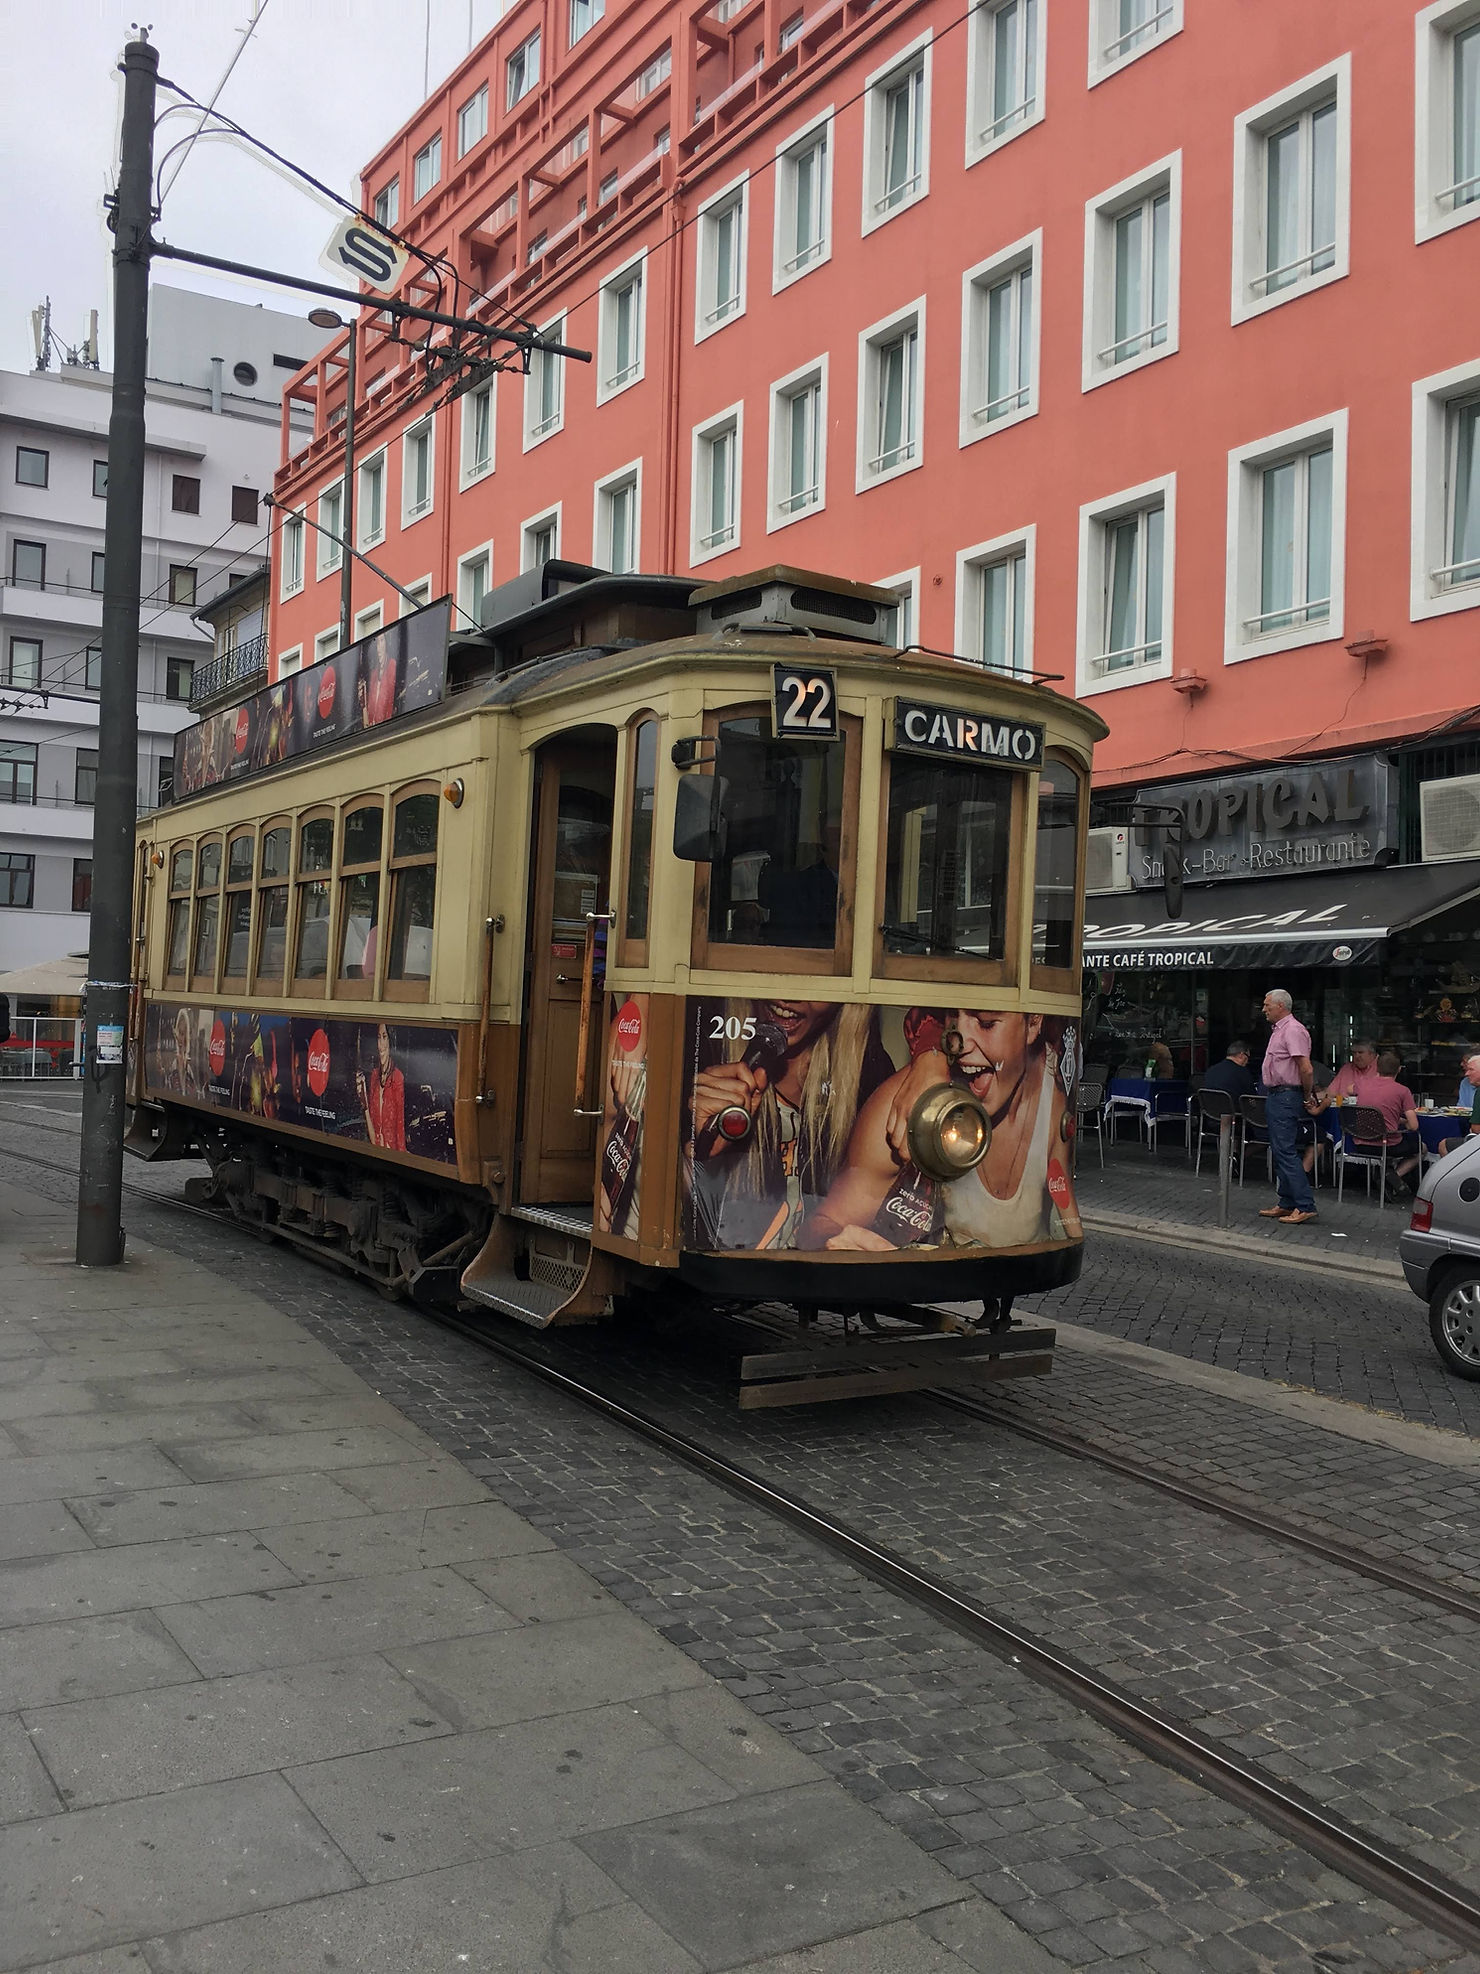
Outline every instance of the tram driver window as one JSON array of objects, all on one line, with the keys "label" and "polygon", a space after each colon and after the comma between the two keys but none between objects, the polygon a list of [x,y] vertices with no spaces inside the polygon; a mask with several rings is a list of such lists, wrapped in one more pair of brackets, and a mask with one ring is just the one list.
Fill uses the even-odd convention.
[{"label": "tram driver window", "polygon": [[1080,809],[1080,780],[1071,764],[1051,757],[1044,762],[1039,781],[1035,860],[1032,960],[1034,968],[1072,969],[1076,966],[1078,848]]},{"label": "tram driver window", "polygon": [[170,978],[184,979],[187,968],[190,922],[190,899],[193,863],[193,851],[188,845],[174,850],[171,856],[169,888],[170,899],[167,941],[166,975]]},{"label": "tram driver window", "polygon": [[894,754],[891,765],[884,908],[882,929],[884,953],[914,959],[937,956],[1000,960],[1004,955],[1013,776],[1005,771]]},{"label": "tram driver window", "polygon": [[383,812],[378,803],[353,810],[344,817],[341,851],[341,908],[338,976],[341,982],[359,983],[362,994],[370,994],[375,979],[379,941]]},{"label": "tram driver window", "polygon": [[295,982],[321,981],[326,977],[331,899],[330,871],[333,855],[334,824],[330,818],[320,817],[303,823],[300,828],[296,941],[293,969]]},{"label": "tram driver window", "polygon": [[267,829],[263,835],[260,859],[259,920],[256,978],[259,988],[274,985],[281,987],[286,956],[288,915],[288,882],[292,831],[286,826]]},{"label": "tram driver window", "polygon": [[397,997],[390,983],[404,983],[400,998],[413,997],[406,989],[418,988],[424,993],[431,974],[434,917],[439,796],[434,793],[414,793],[396,803],[391,848],[391,928],[387,970],[387,992]]},{"label": "tram driver window", "polygon": [[728,832],[725,853],[711,865],[708,934],[710,942],[726,945],[832,950],[836,943],[841,863],[845,743],[793,741],[771,737],[769,717],[755,716],[723,720],[719,725],[715,774],[726,784],[723,807]]},{"label": "tram driver window", "polygon": [[248,968],[255,841],[253,832],[249,831],[230,839],[227,850],[225,939],[224,944],[223,978],[245,978]]},{"label": "tram driver window", "polygon": [[196,926],[192,967],[192,987],[214,986],[220,915],[220,893],[222,846],[218,839],[205,842],[197,853]]},{"label": "tram driver window", "polygon": [[647,940],[651,881],[658,742],[658,723],[651,719],[640,722],[632,736],[631,794],[627,839],[627,871],[623,930],[624,942],[640,947]]}]

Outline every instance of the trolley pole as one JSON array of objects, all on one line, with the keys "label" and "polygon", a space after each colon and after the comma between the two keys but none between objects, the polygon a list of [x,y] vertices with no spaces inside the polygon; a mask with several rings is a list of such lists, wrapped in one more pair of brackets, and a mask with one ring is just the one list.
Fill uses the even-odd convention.
[{"label": "trolley pole", "polygon": [[142,36],[126,45],[122,65],[125,79],[119,179],[110,221],[114,235],[114,361],[109,432],[97,785],[94,815],[93,883],[84,1025],[84,1074],[76,1258],[82,1266],[118,1265],[124,1255],[121,1204],[134,871],[133,842],[137,808],[137,680],[145,453],[145,392],[157,51]]}]

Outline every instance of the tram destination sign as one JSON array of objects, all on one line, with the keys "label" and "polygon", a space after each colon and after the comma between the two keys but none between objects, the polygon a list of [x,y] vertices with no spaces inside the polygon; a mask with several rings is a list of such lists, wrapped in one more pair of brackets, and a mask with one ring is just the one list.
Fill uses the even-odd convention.
[{"label": "tram destination sign", "polygon": [[[1369,754],[1304,765],[1272,765],[1267,769],[1203,781],[1140,788],[1138,803],[1178,808],[1185,817],[1184,877],[1192,883],[1294,875],[1325,870],[1372,867],[1390,862],[1396,846],[1396,778],[1386,755]],[[1160,830],[1137,828],[1132,831],[1131,876],[1136,889],[1160,888],[1163,881]]]},{"label": "tram destination sign", "polygon": [[997,719],[964,713],[960,709],[902,698],[894,700],[891,743],[893,750],[993,763],[1000,766],[1027,769],[1040,767],[1043,759],[1044,727],[1030,722]]}]

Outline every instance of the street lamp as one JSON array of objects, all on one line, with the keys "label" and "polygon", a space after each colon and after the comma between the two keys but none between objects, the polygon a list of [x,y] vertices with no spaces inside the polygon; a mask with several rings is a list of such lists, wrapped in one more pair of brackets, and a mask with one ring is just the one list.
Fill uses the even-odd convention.
[{"label": "street lamp", "polygon": [[339,649],[345,649],[352,640],[352,590],[355,499],[354,486],[354,430],[357,366],[357,328],[355,319],[346,322],[334,309],[317,307],[308,314],[310,324],[323,329],[344,328],[348,330],[346,385],[345,445],[341,507],[341,587]]}]

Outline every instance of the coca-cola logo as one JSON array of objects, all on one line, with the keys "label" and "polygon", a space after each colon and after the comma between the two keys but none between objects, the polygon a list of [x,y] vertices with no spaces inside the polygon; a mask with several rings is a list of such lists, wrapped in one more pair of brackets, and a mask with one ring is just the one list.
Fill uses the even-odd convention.
[{"label": "coca-cola logo", "polygon": [[237,711],[234,736],[234,745],[237,755],[246,752],[250,738],[250,717],[245,704]]},{"label": "coca-cola logo", "polygon": [[307,1057],[307,1078],[310,1089],[315,1096],[322,1096],[327,1088],[330,1071],[330,1044],[325,1031],[320,1027],[314,1033],[309,1042]]},{"label": "coca-cola logo", "polygon": [[625,1179],[631,1167],[632,1158],[629,1148],[618,1140],[613,1138],[607,1145],[605,1156],[605,1163],[613,1177],[619,1183]]},{"label": "coca-cola logo", "polygon": [[318,688],[317,709],[320,719],[328,719],[333,711],[337,687],[337,666],[331,663],[325,667]]},{"label": "coca-cola logo", "polygon": [[1047,1181],[1047,1189],[1054,1203],[1061,1209],[1068,1203],[1070,1196],[1070,1188],[1066,1174],[1057,1161],[1051,1161],[1048,1168]]},{"label": "coca-cola logo", "polygon": [[928,1202],[922,1202],[903,1194],[886,1200],[884,1211],[912,1228],[925,1228],[929,1226],[933,1213]]},{"label": "coca-cola logo", "polygon": [[616,1040],[624,1052],[631,1053],[640,1045],[643,1032],[642,1014],[639,1005],[630,998],[619,1011],[614,1026]]},{"label": "coca-cola logo", "polygon": [[219,1078],[224,1070],[226,1051],[226,1033],[223,1021],[217,1018],[213,1023],[208,1046],[208,1058],[210,1070],[213,1077]]}]

